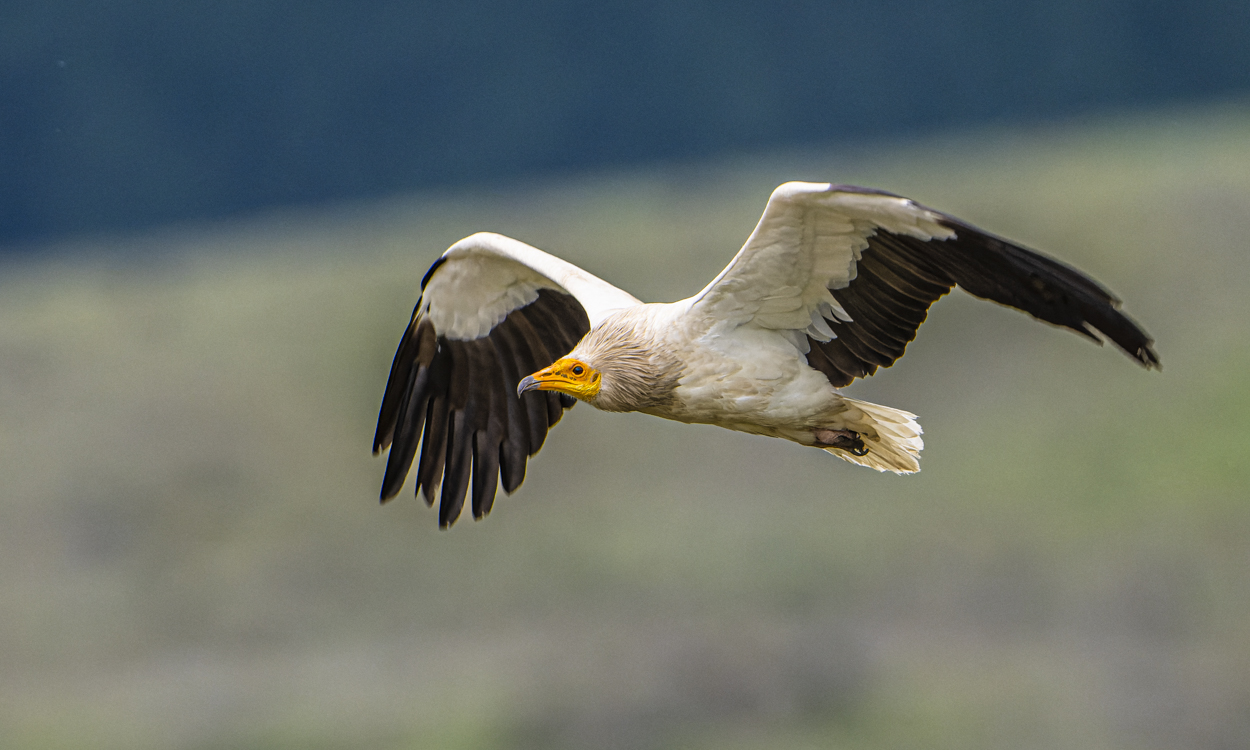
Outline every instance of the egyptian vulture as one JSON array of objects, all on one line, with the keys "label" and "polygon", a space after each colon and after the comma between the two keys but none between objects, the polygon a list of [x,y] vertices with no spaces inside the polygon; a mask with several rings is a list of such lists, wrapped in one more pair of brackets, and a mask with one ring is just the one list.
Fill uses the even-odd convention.
[{"label": "egyptian vulture", "polygon": [[499,483],[510,494],[523,482],[527,459],[540,449],[548,431],[579,400],[606,411],[637,411],[687,423],[705,423],[816,447],[856,464],[899,474],[917,472],[922,430],[912,413],[845,397],[838,389],[894,363],[913,339],[931,304],[955,287],[1099,341],[1109,339],[1147,369],[1160,366],[1150,337],[1118,310],[1119,300],[1099,284],[1071,267],[900,196],[862,187],[792,182],[775,189],[756,228],[727,267],[698,294],[674,303],[649,304],[562,260],[505,235],[478,233],[453,244],[422,279],[422,293],[396,352],[380,409],[373,453],[390,448],[380,495],[384,502],[399,493],[421,446],[415,488],[431,506],[441,489],[439,524],[446,528],[459,517],[468,492],[476,519],[490,512]]}]

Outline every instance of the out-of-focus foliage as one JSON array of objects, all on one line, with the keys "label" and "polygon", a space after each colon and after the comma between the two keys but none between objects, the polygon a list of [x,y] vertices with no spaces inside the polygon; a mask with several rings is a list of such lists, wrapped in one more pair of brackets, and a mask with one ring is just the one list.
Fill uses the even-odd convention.
[{"label": "out-of-focus foliage", "polygon": [[[1250,112],[1231,110],[1047,131],[996,131],[882,152],[862,161],[821,153],[406,200],[368,208],[126,238],[110,246],[60,248],[53,262],[6,263],[0,295],[0,745],[17,748],[1050,748],[1230,748],[1250,737],[1250,336],[1250,281],[1245,262],[1250,225]],[[919,412],[928,444],[919,476],[883,476],[783,442],[576,407],[552,434],[521,489],[484,520],[439,533],[434,514],[407,494],[382,509],[375,502],[383,462],[368,455],[374,416],[392,353],[426,265],[449,243],[479,228],[506,232],[553,251],[649,299],[674,299],[699,289],[736,251],[774,185],[790,178],[832,179],[892,189],[1059,256],[1105,281],[1156,337],[1166,370],[1147,374],[1118,353],[959,294],[938,304],[902,363],[851,389],[852,394]]]},{"label": "out-of-focus foliage", "polygon": [[981,124],[1051,120],[1077,114],[1250,94],[1250,4],[1240,0],[1032,0],[776,1],[558,0],[433,2],[429,0],[131,0],[122,3],[85,0],[0,3],[0,244],[255,211],[263,207],[313,203],[607,166],[702,158],[751,150],[923,133]]}]

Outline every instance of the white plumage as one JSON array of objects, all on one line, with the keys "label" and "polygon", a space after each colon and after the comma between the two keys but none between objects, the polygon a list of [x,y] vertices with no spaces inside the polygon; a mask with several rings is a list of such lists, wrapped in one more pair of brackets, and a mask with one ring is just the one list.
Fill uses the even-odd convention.
[{"label": "white plumage", "polygon": [[572,294],[582,305],[594,326],[611,311],[641,304],[635,297],[565,261],[512,238],[492,233],[478,233],[457,242],[444,253],[439,274],[429,276],[423,292],[420,312],[428,315],[436,330],[450,339],[471,340],[487,335],[508,313],[537,299],[539,289],[552,289]]},{"label": "white plumage", "polygon": [[867,188],[788,182],[775,190],[755,230],[733,260],[708,286],[689,299],[651,305],[564,261],[509,237],[482,232],[455,243],[432,267],[394,362],[380,414],[374,452],[391,447],[382,493],[384,501],[397,494],[422,444],[416,487],[432,503],[441,486],[440,524],[454,522],[471,488],[475,517],[489,512],[499,482],[511,493],[523,479],[526,459],[540,448],[547,430],[577,398],[608,411],[634,410],[689,423],[707,423],[818,447],[857,464],[900,473],[917,472],[921,429],[911,413],[844,397],[837,389],[896,361],[923,321],[930,304],[955,286],[1095,339],[1107,337],[1148,368],[1159,365],[1149,337],[1118,310],[1118,301],[1101,286],[1069,267],[899,196]]}]

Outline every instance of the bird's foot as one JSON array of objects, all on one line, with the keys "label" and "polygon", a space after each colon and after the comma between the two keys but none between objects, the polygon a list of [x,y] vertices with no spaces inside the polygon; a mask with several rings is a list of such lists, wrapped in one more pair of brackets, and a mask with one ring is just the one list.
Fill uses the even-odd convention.
[{"label": "bird's foot", "polygon": [[869,450],[859,433],[846,429],[834,430],[819,427],[815,432],[815,438],[819,447],[833,447],[845,450],[856,456],[865,456]]}]

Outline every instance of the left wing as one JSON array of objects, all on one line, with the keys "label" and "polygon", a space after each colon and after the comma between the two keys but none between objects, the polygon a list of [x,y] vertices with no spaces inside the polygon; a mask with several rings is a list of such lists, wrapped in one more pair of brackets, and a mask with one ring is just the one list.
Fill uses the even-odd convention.
[{"label": "left wing", "polygon": [[552,392],[532,393],[522,400],[516,395],[519,380],[569,352],[593,325],[614,310],[642,303],[631,295],[566,262],[519,241],[496,234],[480,233],[457,242],[434,263],[422,282],[422,294],[396,353],[380,410],[373,453],[390,448],[381,494],[383,502],[398,494],[421,446],[416,487],[430,505],[441,488],[439,523],[446,528],[458,518],[471,488],[473,516],[480,518],[490,511],[500,479],[506,492],[512,493],[523,481],[527,459],[540,449],[549,430],[575,402],[574,398]]},{"label": "left wing", "polygon": [[1071,267],[892,193],[853,186],[790,182],[776,188],[755,230],[729,265],[691,301],[692,310],[730,327],[751,324],[785,333],[835,387],[842,387],[900,359],[934,302],[958,284],[973,295],[1019,309],[1049,323],[1069,328],[1101,344],[1100,333],[1147,368],[1160,365],[1149,336],[1118,310],[1119,300],[1096,282]]}]

